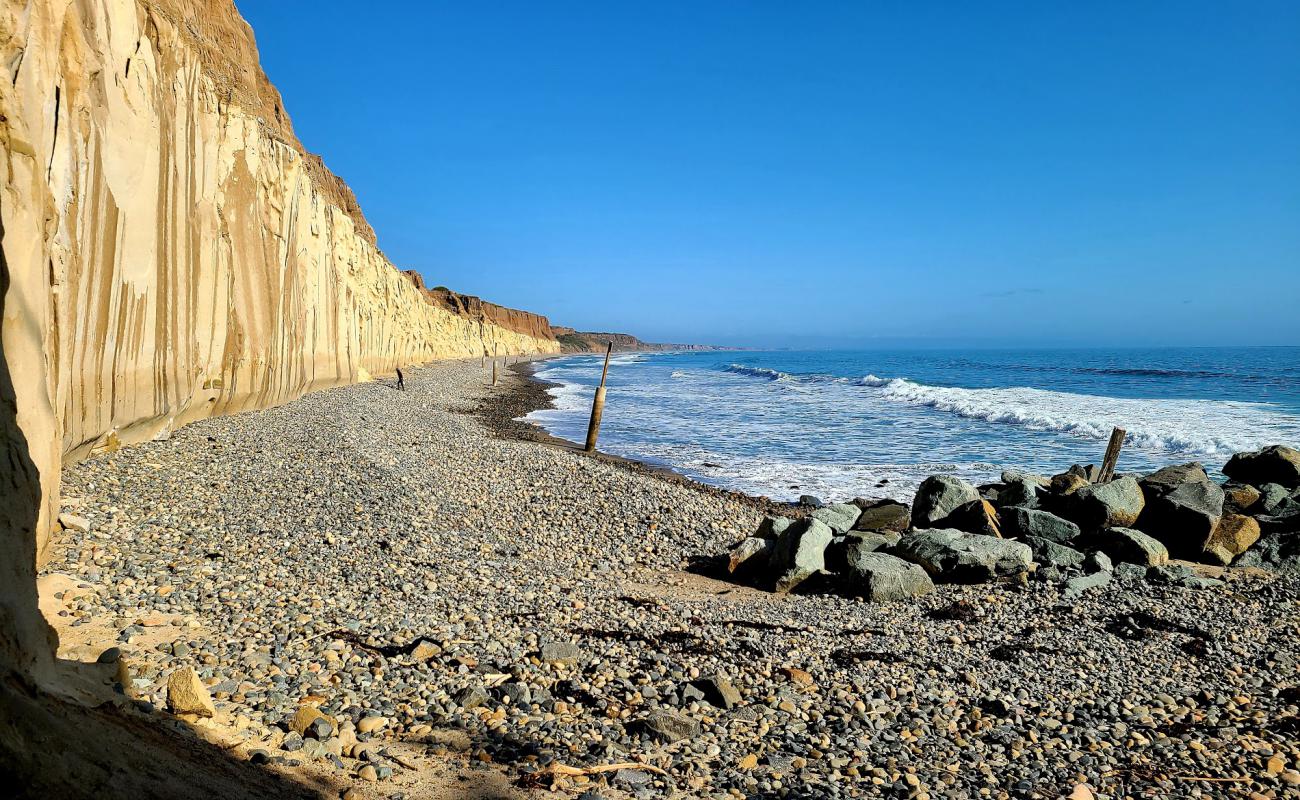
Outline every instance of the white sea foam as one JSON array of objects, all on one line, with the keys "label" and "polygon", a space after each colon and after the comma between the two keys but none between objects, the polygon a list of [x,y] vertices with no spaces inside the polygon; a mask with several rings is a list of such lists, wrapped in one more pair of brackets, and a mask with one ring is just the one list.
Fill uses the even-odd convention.
[{"label": "white sea foam", "polygon": [[[1300,437],[1300,418],[1279,413],[1267,404],[1212,400],[1115,398],[1027,388],[998,388],[978,389],[932,386],[900,378],[883,378],[869,374],[854,382],[878,397],[972,419],[1101,440],[1108,438],[1113,427],[1126,428],[1128,445],[1175,453],[1217,455],[1255,448],[1278,441],[1293,441]],[[817,376],[798,376],[765,368],[732,364],[726,371],[777,382],[814,383],[826,380]]]}]

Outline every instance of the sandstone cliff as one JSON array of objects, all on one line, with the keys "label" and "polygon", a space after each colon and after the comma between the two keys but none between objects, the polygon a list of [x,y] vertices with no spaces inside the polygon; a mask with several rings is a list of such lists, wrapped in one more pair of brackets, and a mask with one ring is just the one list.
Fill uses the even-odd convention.
[{"label": "sandstone cliff", "polygon": [[[315,389],[352,382],[407,364],[451,357],[559,352],[545,318],[456,296],[425,292],[391,265],[380,252],[351,192],[297,141],[277,93],[259,68],[252,32],[229,0],[0,0],[0,142],[3,146],[0,234],[3,240],[3,353],[12,384],[0,398],[10,418],[5,498],[29,491],[24,471],[40,473],[39,516],[24,535],[11,523],[0,560],[31,558],[12,536],[32,536],[37,550],[44,548],[57,501],[60,464],[104,447],[144,440],[195,419],[278,404]],[[12,451],[25,438],[31,461],[18,464]]]}]

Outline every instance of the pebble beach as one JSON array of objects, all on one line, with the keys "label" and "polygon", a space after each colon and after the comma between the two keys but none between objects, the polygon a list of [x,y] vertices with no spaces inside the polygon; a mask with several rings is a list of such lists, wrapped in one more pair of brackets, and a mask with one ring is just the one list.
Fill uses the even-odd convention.
[{"label": "pebble beach", "polygon": [[546,397],[518,368],[493,385],[478,360],[405,370],[405,392],[384,380],[318,392],[276,409],[196,422],[166,439],[99,455],[64,469],[64,512],[83,522],[64,532],[44,573],[64,577],[58,626],[70,642],[91,629],[110,637],[86,641],[87,658],[121,659],[128,693],[139,714],[165,714],[170,675],[192,668],[243,756],[287,773],[307,769],[335,776],[331,791],[362,797],[420,798],[422,764],[452,764],[467,782],[498,778],[513,796],[605,797],[987,798],[1300,797],[1300,575],[1259,569],[1212,569],[1209,588],[1160,585],[1119,571],[1108,584],[1075,594],[1031,575],[978,585],[945,584],[909,602],[875,603],[829,593],[773,594],[728,580],[716,564],[774,508],[770,502],[708,487],[636,464],[588,456],[513,421]]}]

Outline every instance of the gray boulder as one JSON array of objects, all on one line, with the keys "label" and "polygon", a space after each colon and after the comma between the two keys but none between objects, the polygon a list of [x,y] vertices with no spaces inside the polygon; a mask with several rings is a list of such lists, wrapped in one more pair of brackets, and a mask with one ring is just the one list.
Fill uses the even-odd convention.
[{"label": "gray boulder", "polygon": [[1014,479],[1009,481],[1005,480],[1006,473],[1004,473],[1004,487],[998,492],[997,505],[1004,509],[1012,507],[1029,508],[1037,508],[1045,491],[1041,485],[1024,478]]},{"label": "gray boulder", "polygon": [[867,531],[906,531],[910,524],[910,509],[906,504],[893,500],[886,499],[874,502],[865,503],[860,505],[862,511],[854,526],[854,530]]},{"label": "gray boulder", "polygon": [[775,540],[756,537],[749,537],[736,546],[729,554],[728,567],[728,573],[735,575],[753,574],[761,570],[766,566],[775,547]]},{"label": "gray boulder", "polygon": [[1055,567],[1061,569],[1077,568],[1084,563],[1086,557],[1084,553],[1051,540],[1030,536],[1022,541],[1031,548],[1034,561],[1041,565]]},{"label": "gray boulder", "polygon": [[1126,528],[1108,528],[1085,537],[1087,545],[1106,554],[1114,561],[1149,566],[1163,565],[1169,561],[1168,550],[1162,542],[1140,531]]},{"label": "gray boulder", "polygon": [[1003,510],[1002,519],[1005,535],[1011,537],[1035,537],[1059,543],[1067,543],[1078,537],[1081,531],[1078,525],[1046,511],[1021,507],[1016,507]]},{"label": "gray boulder", "polygon": [[1208,482],[1209,478],[1203,466],[1198,462],[1190,462],[1186,464],[1168,466],[1149,474],[1140,479],[1139,483],[1148,501],[1153,497],[1165,494],[1187,483]]},{"label": "gray boulder", "polygon": [[785,517],[776,517],[768,516],[763,519],[754,535],[755,537],[767,539],[775,539],[787,528],[792,524],[793,520]]},{"label": "gray boulder", "polygon": [[825,506],[812,512],[811,517],[823,522],[837,535],[842,535],[853,528],[862,512],[859,507],[850,503],[844,503]]},{"label": "gray boulder", "polygon": [[1179,484],[1150,499],[1135,527],[1161,540],[1175,557],[1193,559],[1199,558],[1223,515],[1224,492],[1218,485],[1206,480],[1198,480]]},{"label": "gray boulder", "polygon": [[1113,575],[1112,571],[1102,570],[1085,575],[1069,578],[1065,583],[1063,593],[1064,599],[1074,599],[1081,595],[1088,590],[1105,586],[1111,582]]},{"label": "gray boulder", "polygon": [[1254,545],[1234,561],[1234,566],[1243,567],[1253,567],[1287,572],[1300,571],[1300,536],[1284,533],[1267,533],[1262,535]]},{"label": "gray boulder", "polygon": [[1223,469],[1225,475],[1240,482],[1257,486],[1267,483],[1276,483],[1292,489],[1300,487],[1300,451],[1286,446],[1274,445],[1252,452],[1238,453],[1232,456]]},{"label": "gray boulder", "polygon": [[984,535],[967,533],[953,529],[931,529],[915,531],[902,537],[898,544],[888,549],[889,554],[920,565],[935,579],[945,582],[977,582],[1026,571],[1032,562],[1032,550],[1025,544]]},{"label": "gray boulder", "polygon": [[1257,510],[1261,515],[1274,515],[1291,496],[1291,492],[1285,487],[1276,483],[1266,483],[1259,488],[1260,493]]},{"label": "gray boulder", "polygon": [[886,602],[906,599],[930,593],[934,590],[934,584],[924,568],[919,565],[885,553],[861,550],[854,546],[850,546],[847,567],[842,576],[842,585],[847,594],[865,598],[875,602]]},{"label": "gray boulder", "polygon": [[1184,588],[1201,589],[1216,587],[1225,584],[1222,580],[1200,576],[1187,566],[1178,564],[1169,564],[1150,567],[1147,573],[1147,580],[1154,583],[1160,583],[1177,586]]},{"label": "gray boulder", "polygon": [[835,535],[825,523],[816,519],[805,519],[796,522],[785,529],[777,539],[769,560],[769,572],[773,577],[774,592],[788,593],[809,577],[825,570],[825,551]]},{"label": "gray boulder", "polygon": [[980,500],[979,494],[974,486],[956,477],[944,475],[934,475],[925,479],[918,488],[912,507],[911,516],[912,526],[916,528],[926,528],[947,517],[963,505]]},{"label": "gray boulder", "polygon": [[873,552],[893,546],[900,540],[901,534],[891,531],[852,531],[844,536],[835,537],[827,548],[825,554],[826,570],[833,572],[842,572],[846,570],[848,561],[848,553],[851,546],[858,552]]},{"label": "gray boulder", "polygon": [[1068,504],[1070,518],[1085,529],[1098,529],[1108,527],[1129,527],[1135,524],[1145,505],[1144,495],[1136,479],[1126,476],[1104,484],[1089,484],[1077,489],[1072,495]]}]

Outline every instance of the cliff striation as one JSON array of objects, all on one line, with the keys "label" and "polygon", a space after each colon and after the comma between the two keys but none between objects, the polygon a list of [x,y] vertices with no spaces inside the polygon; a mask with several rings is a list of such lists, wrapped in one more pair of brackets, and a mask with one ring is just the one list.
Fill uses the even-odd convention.
[{"label": "cliff striation", "polygon": [[[103,448],[145,440],[198,418],[272,406],[316,389],[362,380],[402,365],[441,358],[559,352],[545,318],[455,295],[424,291],[385,260],[348,187],[299,144],[277,93],[259,66],[252,32],[229,0],[0,0],[0,142],[3,146],[0,216],[3,262],[3,355],[12,383],[0,397],[9,418],[5,495],[38,497],[38,519],[10,521],[1,558],[21,570],[28,545],[43,551],[56,510],[60,464]],[[27,483],[39,474],[39,495]],[[6,605],[7,622],[19,612]]]}]

